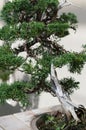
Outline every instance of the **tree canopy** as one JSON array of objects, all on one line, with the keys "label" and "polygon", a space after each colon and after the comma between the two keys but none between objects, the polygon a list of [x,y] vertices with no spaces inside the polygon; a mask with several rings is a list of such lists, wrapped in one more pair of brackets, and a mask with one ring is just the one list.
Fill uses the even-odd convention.
[{"label": "tree canopy", "polygon": [[[39,93],[42,91],[46,91],[54,94],[54,93],[51,86],[51,82],[47,80],[47,76],[48,77],[50,73],[51,63],[53,63],[55,67],[61,68],[62,66],[66,65],[68,66],[68,70],[72,73],[80,73],[86,61],[85,45],[82,52],[73,52],[65,50],[64,47],[59,44],[59,39],[68,35],[69,35],[69,29],[73,29],[75,32],[77,23],[78,22],[76,17],[75,14],[71,13],[72,12],[59,14],[59,1],[57,0],[14,0],[11,2],[7,2],[4,6],[1,12],[1,18],[5,21],[5,25],[0,29],[0,39],[4,41],[4,43],[0,48],[0,77],[3,81],[5,81],[0,84],[0,102],[4,102],[7,99],[11,98],[11,99],[19,101],[23,103],[23,105],[26,105],[28,100],[28,94],[33,93]],[[31,75],[31,77],[30,81],[26,82],[22,81],[17,81],[9,85],[5,82],[9,79],[9,75],[13,73],[16,69],[20,69],[18,68],[22,68],[22,72],[23,71],[27,74]],[[74,78],[70,77],[70,78],[66,77],[65,78],[58,82],[63,86],[64,90],[70,94],[74,91],[73,90],[78,88],[79,82],[76,82]],[[23,44],[19,45],[20,46],[13,48],[12,46],[14,42],[15,45],[17,40],[20,40],[20,44],[22,39],[23,40],[24,40]],[[20,53],[25,51],[27,53],[27,57],[24,59],[23,57],[19,56]],[[34,59],[34,64],[33,62]]]}]

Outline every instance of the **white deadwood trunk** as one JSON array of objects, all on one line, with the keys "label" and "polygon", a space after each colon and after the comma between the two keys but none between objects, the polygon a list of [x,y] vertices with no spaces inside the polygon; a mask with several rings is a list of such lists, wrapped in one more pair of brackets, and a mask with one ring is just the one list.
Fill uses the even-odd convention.
[{"label": "white deadwood trunk", "polygon": [[74,119],[78,122],[79,121],[79,117],[78,119],[76,112],[75,114],[75,109],[73,108],[77,108],[78,110],[78,106],[73,103],[72,102],[68,94],[64,91],[62,87],[59,83],[56,71],[52,63],[51,66],[51,78],[52,88],[53,90],[57,96],[62,106],[63,110],[67,117],[68,118],[70,118],[71,114],[72,115]]}]

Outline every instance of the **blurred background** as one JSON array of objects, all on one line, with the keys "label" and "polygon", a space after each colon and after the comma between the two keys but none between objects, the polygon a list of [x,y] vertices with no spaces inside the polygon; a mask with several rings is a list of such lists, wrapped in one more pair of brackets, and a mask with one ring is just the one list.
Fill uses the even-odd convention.
[{"label": "blurred background", "polygon": [[[77,52],[82,50],[82,45],[86,44],[86,0],[72,0],[69,2],[72,2],[72,5],[64,7],[64,8],[60,10],[59,15],[63,12],[72,12],[76,14],[77,15],[78,23],[78,27],[76,32],[72,31],[70,31],[70,35],[65,37],[66,38],[62,38],[60,42],[58,43],[64,46],[64,48],[70,51],[70,50],[77,51]],[[57,69],[58,74],[58,78],[60,79],[64,77],[70,76],[75,77],[76,81],[79,81],[80,83],[80,88],[71,95],[72,101],[77,104],[82,104],[86,106],[86,65],[85,65],[83,70],[81,74],[82,75],[75,74],[71,74],[67,71],[67,67],[65,65],[63,68],[59,69]],[[45,107],[52,106],[59,104],[58,99],[50,94],[45,92],[43,92],[38,96],[40,97],[36,97],[33,93],[33,95],[30,95],[30,99],[32,104],[32,107],[28,107],[27,109],[37,108],[37,107],[41,108]],[[22,106],[16,102],[12,101],[13,100],[8,100],[4,105],[0,105],[0,116],[5,115],[6,115],[18,112],[23,111]],[[25,76],[24,73],[17,72],[12,76],[11,77],[11,81],[17,80],[21,80],[26,77]],[[1,10],[3,6],[7,0],[1,0],[0,3],[0,10]],[[0,21],[0,26],[1,28],[4,24],[4,23],[1,19]],[[0,41],[0,45],[1,44],[4,42]],[[63,0],[59,0],[61,1]]]}]

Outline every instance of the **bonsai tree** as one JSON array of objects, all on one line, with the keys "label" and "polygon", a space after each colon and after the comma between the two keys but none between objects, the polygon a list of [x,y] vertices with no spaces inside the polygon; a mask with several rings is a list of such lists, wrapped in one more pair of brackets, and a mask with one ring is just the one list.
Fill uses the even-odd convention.
[{"label": "bonsai tree", "polygon": [[[0,102],[2,103],[7,99],[12,99],[18,101],[20,101],[24,106],[28,104],[28,94],[35,93],[39,94],[43,91],[45,91],[49,92],[55,96],[57,96],[64,110],[64,112],[67,116],[68,120],[70,115],[72,115],[75,120],[78,121],[80,120],[75,111],[77,108],[77,111],[80,107],[74,104],[73,104],[70,98],[70,94],[73,93],[74,89],[78,89],[79,82],[76,82],[74,78],[70,77],[71,78],[65,77],[63,78],[65,79],[59,80],[57,76],[56,68],[60,68],[66,65],[68,66],[68,70],[72,73],[78,73],[80,74],[83,67],[86,61],[86,54],[85,45],[82,52],[73,52],[65,50],[65,48],[59,44],[59,40],[63,37],[69,35],[69,29],[73,29],[75,32],[77,23],[77,19],[75,15],[71,13],[63,13],[59,16],[59,10],[66,4],[66,0],[63,2],[65,3],[60,4],[58,0],[14,0],[11,2],[7,2],[4,6],[1,12],[1,17],[5,22],[6,23],[0,30],[0,39],[4,41],[4,43],[0,48],[0,77],[3,81],[0,85]],[[9,84],[6,82],[9,78],[10,74],[11,74],[17,69],[24,72],[30,76],[30,80],[28,82],[22,81],[17,81],[11,84]],[[26,52],[27,55],[26,58],[21,57],[20,54],[22,52]],[[20,44],[17,45],[17,47],[13,47],[14,44],[16,46],[17,42],[15,41],[19,41]],[[50,80],[46,79],[50,76]]]}]

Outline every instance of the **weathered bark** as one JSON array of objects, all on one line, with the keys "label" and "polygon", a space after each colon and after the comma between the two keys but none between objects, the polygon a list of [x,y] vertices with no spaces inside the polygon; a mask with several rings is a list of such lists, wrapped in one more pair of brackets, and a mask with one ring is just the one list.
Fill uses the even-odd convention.
[{"label": "weathered bark", "polygon": [[54,92],[55,92],[61,104],[65,114],[66,114],[67,118],[69,119],[72,114],[73,117],[77,122],[80,121],[80,120],[77,115],[75,111],[75,108],[78,109],[78,106],[73,103],[72,102],[68,94],[64,91],[62,87],[59,83],[56,71],[52,63],[51,66],[51,78],[52,88]]}]

